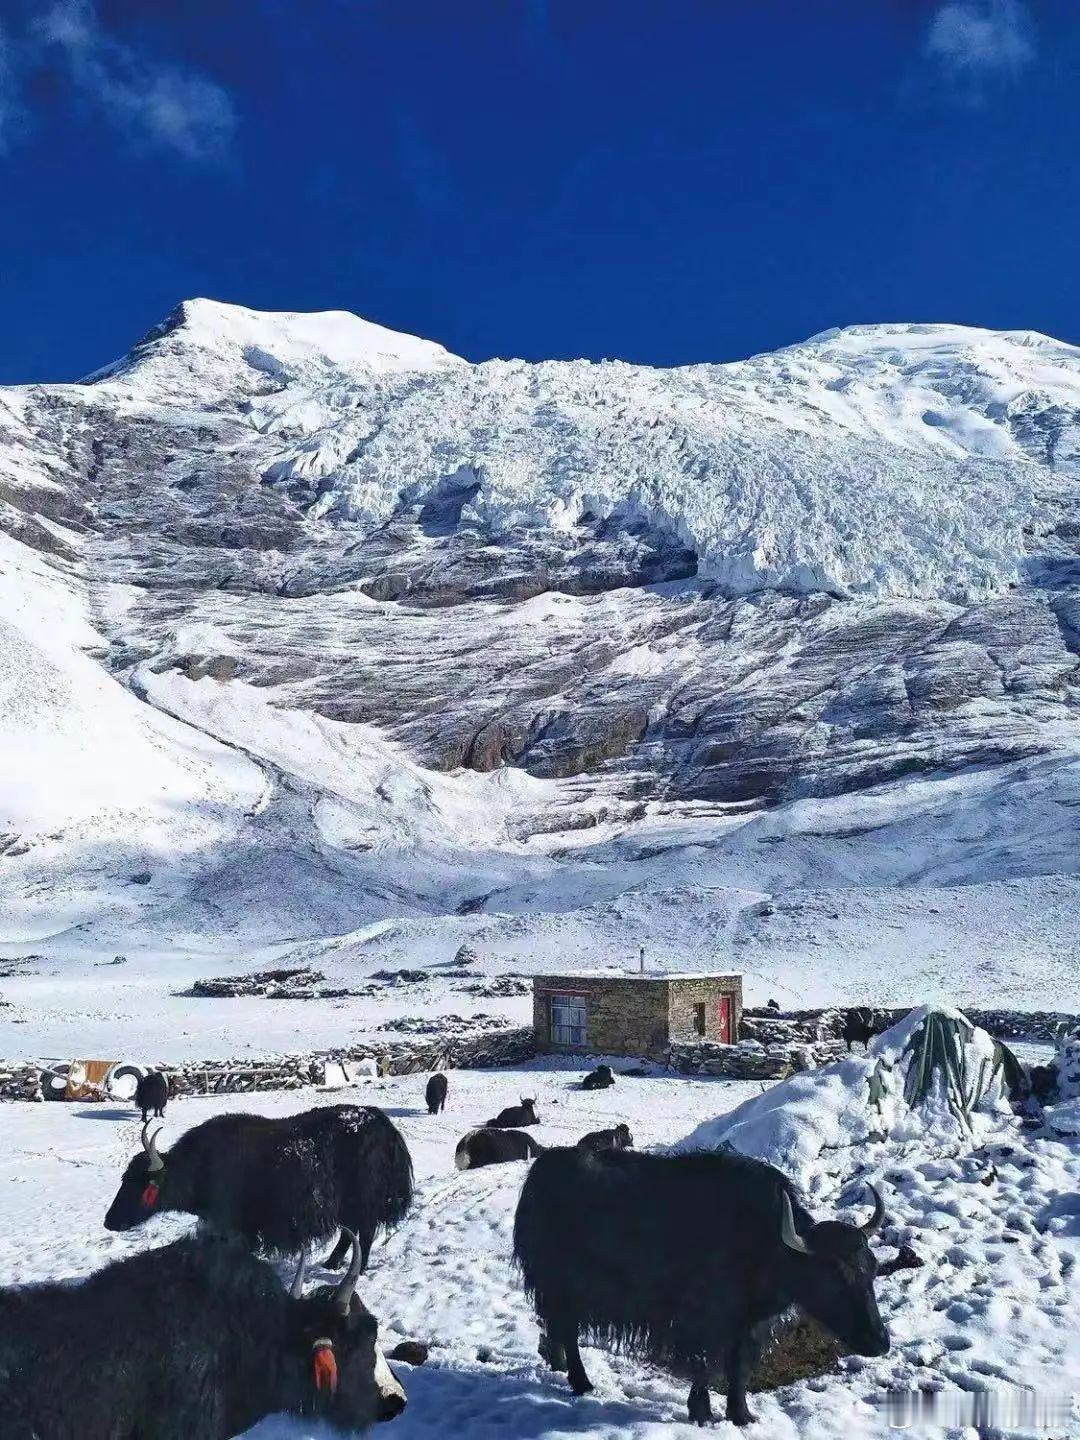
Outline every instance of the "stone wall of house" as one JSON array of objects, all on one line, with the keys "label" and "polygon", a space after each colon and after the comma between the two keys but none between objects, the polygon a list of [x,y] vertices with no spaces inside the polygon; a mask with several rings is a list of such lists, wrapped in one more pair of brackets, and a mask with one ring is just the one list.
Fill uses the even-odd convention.
[{"label": "stone wall of house", "polygon": [[[593,977],[537,977],[534,981],[534,1027],[539,1050],[555,1053],[585,1053],[663,1058],[668,1042],[668,982],[665,978]],[[587,1044],[583,1047],[563,1047],[550,1041],[550,999],[553,994],[580,995],[587,1008]]]},{"label": "stone wall of house", "polygon": [[[710,1041],[724,1042],[720,1028],[720,1001],[725,996],[729,998],[731,1018],[730,1040],[737,1040],[742,1009],[742,984],[740,975],[722,977],[710,976],[669,981],[669,1039],[673,1042],[703,1038]],[[695,1006],[704,1004],[705,1026],[704,1037],[699,1037],[695,1024]]]},{"label": "stone wall of house", "polygon": [[[378,1041],[309,1054],[227,1061],[216,1060],[172,1065],[165,1061],[156,1065],[169,1075],[172,1095],[241,1093],[323,1086],[328,1064],[374,1059],[382,1074],[398,1075],[454,1068],[495,1068],[521,1063],[537,1053],[533,1029],[522,1027],[476,1036],[463,1037],[444,1035],[397,1041]],[[0,1101],[41,1099],[41,1067],[35,1064],[0,1062]]]}]

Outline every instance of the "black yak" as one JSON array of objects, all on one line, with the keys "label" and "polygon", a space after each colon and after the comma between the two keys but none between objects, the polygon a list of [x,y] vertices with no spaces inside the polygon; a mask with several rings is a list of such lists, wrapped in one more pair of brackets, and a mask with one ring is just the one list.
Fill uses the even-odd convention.
[{"label": "black yak", "polygon": [[540,1123],[535,1108],[535,1099],[522,1097],[519,1105],[505,1108],[495,1117],[485,1122],[485,1126],[491,1128],[507,1128],[534,1125]]},{"label": "black yak", "polygon": [[544,1148],[528,1134],[516,1129],[488,1129],[482,1128],[466,1134],[458,1143],[455,1153],[455,1164],[457,1169],[462,1170],[479,1168],[487,1165],[535,1158]]},{"label": "black yak", "polygon": [[115,1262],[86,1279],[0,1289],[0,1431],[7,1440],[227,1440],[272,1414],[318,1417],[349,1436],[375,1420],[394,1418],[406,1405],[404,1393],[377,1348],[377,1322],[354,1293],[362,1256],[356,1244],[353,1264],[340,1285],[302,1294],[303,1264],[289,1293],[269,1263],[256,1257],[237,1238],[192,1237]]},{"label": "black yak", "polygon": [[425,1100],[429,1114],[434,1115],[442,1111],[445,1107],[448,1090],[448,1081],[446,1075],[442,1073],[438,1073],[431,1076],[427,1083],[425,1093]]},{"label": "black yak", "polygon": [[154,1118],[164,1119],[166,1106],[169,1096],[167,1075],[159,1071],[152,1071],[140,1077],[137,1083],[134,1100],[135,1106],[141,1110],[144,1125],[151,1117],[151,1112]]},{"label": "black yak", "polygon": [[610,1066],[602,1064],[583,1078],[581,1088],[586,1091],[600,1090],[614,1085],[615,1081]]},{"label": "black yak", "polygon": [[841,1036],[845,1042],[846,1049],[850,1051],[855,1043],[860,1043],[866,1048],[870,1039],[877,1033],[872,1011],[866,1007],[854,1007],[843,1012]]},{"label": "black yak", "polygon": [[598,1151],[608,1149],[625,1149],[633,1146],[633,1137],[626,1123],[620,1123],[613,1128],[591,1132],[583,1136],[576,1142],[577,1148]]},{"label": "black yak", "polygon": [[[271,1254],[291,1255],[348,1227],[358,1235],[365,1267],[376,1231],[396,1225],[405,1215],[412,1200],[412,1164],[403,1138],[383,1112],[375,1108],[335,1104],[281,1119],[249,1114],[221,1114],[184,1133],[167,1152],[160,1152],[144,1126],[143,1151],[131,1160],[104,1222],[109,1230],[129,1230],[164,1210],[195,1213],[215,1231],[240,1233],[250,1244]],[[349,1245],[343,1234],[326,1265],[343,1264]]]},{"label": "black yak", "polygon": [[874,1297],[875,1260],[866,1237],[881,1224],[885,1206],[876,1190],[874,1214],[865,1227],[834,1221],[815,1222],[798,1200],[788,1179],[772,1166],[728,1152],[661,1155],[559,1148],[544,1151],[529,1171],[517,1206],[513,1251],[545,1332],[542,1351],[555,1369],[567,1368],[570,1387],[579,1396],[592,1388],[577,1348],[579,1335],[639,1352],[650,1360],[693,1377],[687,1405],[691,1421],[702,1424],[711,1418],[710,1383],[727,1383],[727,1418],[740,1426],[751,1422],[745,1388],[761,1349],[770,1339],[772,1322],[795,1304],[831,1331],[847,1349],[870,1357],[886,1354],[890,1341]]}]

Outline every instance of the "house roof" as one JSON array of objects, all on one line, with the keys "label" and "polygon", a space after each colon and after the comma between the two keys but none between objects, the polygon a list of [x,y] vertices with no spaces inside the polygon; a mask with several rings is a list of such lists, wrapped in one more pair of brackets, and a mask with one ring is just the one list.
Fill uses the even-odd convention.
[{"label": "house roof", "polygon": [[642,972],[637,970],[597,969],[550,972],[534,975],[534,982],[555,983],[570,983],[576,980],[599,980],[612,982],[665,981],[695,981],[712,980],[741,981],[742,973],[727,971],[695,971],[691,972],[648,969]]}]

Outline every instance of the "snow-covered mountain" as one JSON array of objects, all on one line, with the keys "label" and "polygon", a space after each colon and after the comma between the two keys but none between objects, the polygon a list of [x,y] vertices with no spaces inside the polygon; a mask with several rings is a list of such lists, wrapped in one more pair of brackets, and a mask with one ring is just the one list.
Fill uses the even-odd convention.
[{"label": "snow-covered mountain", "polygon": [[[847,925],[851,893],[862,907],[837,947],[865,945],[866,912],[891,915],[913,889],[1025,885],[1062,887],[1054,938],[1073,923],[1080,768],[1080,350],[1038,334],[901,324],[848,327],[745,362],[661,370],[615,362],[469,362],[347,314],[267,314],[197,299],[182,304],[123,358],[80,383],[0,390],[0,892],[4,936],[149,934],[270,938],[329,936],[389,923],[405,948],[515,920],[517,942],[594,952],[642,933],[701,953],[801,957],[812,927]],[[1003,897],[992,889],[968,934],[991,934]],[[805,920],[784,930],[782,896],[798,892]],[[948,904],[942,938],[926,944],[948,953],[955,914]]]}]

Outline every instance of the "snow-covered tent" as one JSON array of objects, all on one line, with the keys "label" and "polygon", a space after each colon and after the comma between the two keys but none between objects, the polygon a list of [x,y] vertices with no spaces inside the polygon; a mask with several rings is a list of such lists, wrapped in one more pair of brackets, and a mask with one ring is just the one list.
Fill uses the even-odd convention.
[{"label": "snow-covered tent", "polygon": [[850,1055],[833,1065],[795,1075],[719,1118],[704,1123],[682,1142],[679,1149],[730,1148],[774,1162],[794,1177],[808,1192],[832,1188],[836,1179],[874,1166],[876,1146],[888,1139],[890,1159],[909,1147],[925,1154],[960,1154],[989,1136],[1011,1113],[1008,1097],[1009,1055],[1001,1045],[956,1010],[920,1006],[872,1042],[866,1055]]}]

